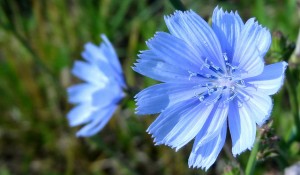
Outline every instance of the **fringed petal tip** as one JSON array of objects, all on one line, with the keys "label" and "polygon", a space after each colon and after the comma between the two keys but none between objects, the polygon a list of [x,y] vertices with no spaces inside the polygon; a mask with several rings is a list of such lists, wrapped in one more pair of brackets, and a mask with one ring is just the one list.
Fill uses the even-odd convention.
[{"label": "fringed petal tip", "polygon": [[263,72],[259,75],[255,77],[252,77],[246,80],[250,83],[248,84],[250,84],[255,87],[257,91],[259,91],[268,95],[273,95],[277,93],[281,88],[284,82],[285,76],[285,71],[288,65],[289,64],[283,61],[284,62],[280,62],[268,65],[265,66]]},{"label": "fringed petal tip", "polygon": [[281,88],[283,84],[285,79],[285,72],[288,66],[288,63],[284,61],[281,62],[283,67],[281,71],[282,76],[281,77],[280,86]]},{"label": "fringed petal tip", "polygon": [[250,152],[252,150],[254,142],[253,143],[251,146],[241,150],[240,149],[236,149],[232,148],[232,153],[234,157],[238,156],[245,152],[249,150]]},{"label": "fringed petal tip", "polygon": [[172,149],[176,151],[174,152],[178,152],[180,148],[183,148],[181,147],[175,146],[164,141],[157,141],[155,137],[152,135],[152,137],[154,140],[153,141],[155,146],[164,145],[171,148]]},{"label": "fringed petal tip", "polygon": [[207,164],[203,163],[204,162],[198,159],[197,161],[197,156],[200,156],[195,154],[196,153],[191,153],[189,158],[188,163],[189,168],[196,169],[201,169],[205,171],[206,171],[213,165],[214,161],[211,163]]},{"label": "fringed petal tip", "polygon": [[223,8],[218,6],[217,5],[213,11],[213,16],[218,15],[230,15],[236,18],[240,19],[240,14],[239,16],[237,9],[236,11],[228,10],[223,10]]}]

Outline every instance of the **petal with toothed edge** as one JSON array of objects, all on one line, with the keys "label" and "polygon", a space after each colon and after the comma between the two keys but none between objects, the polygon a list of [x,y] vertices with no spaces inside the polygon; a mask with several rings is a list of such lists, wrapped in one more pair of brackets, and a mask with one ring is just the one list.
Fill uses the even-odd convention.
[{"label": "petal with toothed edge", "polygon": [[161,61],[144,59],[139,59],[134,65],[133,70],[143,75],[162,82],[187,82],[189,81],[189,77],[190,75],[188,71],[182,69]]},{"label": "petal with toothed edge", "polygon": [[72,74],[81,79],[90,83],[102,87],[100,86],[104,86],[105,82],[108,81],[108,77],[104,76],[99,70],[97,66],[94,64],[87,63],[82,61],[75,61],[72,71]]},{"label": "petal with toothed edge", "polygon": [[247,91],[249,92],[247,93],[251,94],[251,96],[243,105],[250,114],[251,112],[251,116],[259,126],[263,125],[265,122],[270,116],[273,105],[272,100],[269,95],[259,92],[256,91],[252,89]]},{"label": "petal with toothed edge", "polygon": [[212,17],[212,27],[221,44],[222,50],[224,54],[225,52],[228,59],[230,63],[232,58],[235,49],[236,41],[237,43],[237,38],[239,38],[242,28],[244,24],[237,12],[236,13],[224,11],[223,10],[216,7],[214,10]]},{"label": "petal with toothed edge", "polygon": [[215,162],[221,150],[224,145],[226,139],[227,125],[226,121],[223,125],[221,130],[218,135],[215,136],[215,137],[205,144],[199,147],[199,143],[197,143],[201,140],[202,136],[201,134],[197,135],[195,140],[194,143],[193,148],[188,161],[189,167],[198,168],[202,168],[206,170],[207,171],[210,166]]},{"label": "petal with toothed edge", "polygon": [[67,115],[67,119],[68,119],[70,127],[71,126],[75,126],[89,122],[91,120],[90,115],[95,108],[90,104],[88,103],[83,103],[78,105],[72,109],[70,111]]},{"label": "petal with toothed edge", "polygon": [[187,69],[191,71],[199,71],[199,67],[204,64],[203,63],[203,62],[199,56],[197,56],[197,52],[184,41],[170,34],[163,32],[157,32],[153,38],[148,41],[147,40],[147,45],[152,52],[161,60],[167,63],[183,69]]},{"label": "petal with toothed edge", "polygon": [[259,32],[258,32],[255,44],[256,44],[258,50],[259,50],[261,57],[264,57],[268,50],[269,50],[272,40],[270,32],[267,28],[263,28],[262,26],[259,26]]},{"label": "petal with toothed edge", "polygon": [[[224,101],[228,100],[227,96],[224,96],[217,102],[214,108],[211,112],[205,124],[204,123],[205,127],[201,129],[198,135],[197,145],[195,145],[195,149],[202,146],[206,144],[216,137],[220,132],[222,130],[222,126],[226,123],[228,115],[229,103]],[[200,136],[201,134],[201,138]]]},{"label": "petal with toothed edge", "polygon": [[228,118],[229,128],[231,136],[232,142],[232,152],[234,156],[240,154],[247,149],[251,150],[253,146],[255,140],[256,132],[256,126],[255,121],[252,117],[252,111],[249,111],[247,107],[245,107],[243,103],[235,98],[230,104],[229,109]]},{"label": "petal with toothed edge", "polygon": [[67,89],[68,97],[68,101],[73,104],[81,103],[82,102],[86,102],[91,100],[91,96],[98,88],[97,86],[86,83],[82,83],[80,84],[74,85],[70,87]]},{"label": "petal with toothed edge", "polygon": [[103,108],[96,111],[91,114],[90,118],[91,118],[95,119],[93,120],[88,123],[76,133],[76,136],[79,137],[89,137],[95,134],[101,130],[107,123],[113,115],[113,114],[117,107],[116,105],[112,105],[105,108],[103,110]]},{"label": "petal with toothed edge", "polygon": [[163,58],[159,58],[154,52],[153,50],[145,50],[147,51],[143,51],[138,55],[140,59],[139,58],[135,64],[134,62],[134,67],[132,67],[133,70],[143,75],[162,82],[174,82],[181,83],[194,82],[196,81],[200,83],[201,82],[206,82],[209,80],[205,77],[197,76],[193,76],[193,73],[197,73],[200,69],[203,75],[207,74],[211,74],[215,76],[214,72],[204,67],[199,66],[197,71],[194,68],[195,72],[191,71],[188,66],[183,67],[185,66],[176,65],[172,64],[172,61],[170,64],[170,61]]},{"label": "petal with toothed edge", "polygon": [[256,76],[262,73],[262,72],[264,68],[264,63],[262,55],[260,53],[259,49],[257,48],[256,41],[257,37],[259,37],[260,27],[253,17],[246,22],[246,23],[241,32],[240,36],[237,40],[237,41],[232,61],[232,66],[237,66],[239,71],[234,72],[240,74],[241,78],[245,79],[246,78]]},{"label": "petal with toothed edge", "polygon": [[224,59],[223,59],[221,47],[218,39],[213,31],[209,25],[197,14],[191,10],[186,12],[176,11],[173,15],[165,16],[165,21],[168,28],[171,34],[183,40],[198,51],[198,54],[201,55],[203,61],[207,59],[212,62],[216,66],[224,70],[226,70]]},{"label": "petal with toothed edge", "polygon": [[186,100],[194,97],[198,94],[200,94],[207,90],[207,88],[205,87],[199,87],[197,83],[187,83],[183,84],[173,83],[162,83],[160,84],[154,85],[145,89],[139,93],[135,96],[136,106],[137,104],[136,113],[140,115],[147,114],[153,114],[161,112],[165,109],[181,101],[185,101]]},{"label": "petal with toothed edge", "polygon": [[156,145],[164,144],[176,149],[177,150],[186,144],[195,137],[200,130],[203,126],[212,109],[215,104],[208,105],[204,103],[200,103],[199,98],[195,98],[180,102],[168,108],[160,114],[156,120],[151,124],[147,131],[154,137],[154,142],[156,142]]},{"label": "petal with toothed edge", "polygon": [[285,62],[279,62],[269,65],[265,66],[264,71],[259,75],[255,77],[250,77],[252,78],[245,79],[245,83],[246,82],[252,85],[259,91],[268,95],[272,95],[278,92],[278,90],[282,87],[284,79],[284,73],[288,64]]}]

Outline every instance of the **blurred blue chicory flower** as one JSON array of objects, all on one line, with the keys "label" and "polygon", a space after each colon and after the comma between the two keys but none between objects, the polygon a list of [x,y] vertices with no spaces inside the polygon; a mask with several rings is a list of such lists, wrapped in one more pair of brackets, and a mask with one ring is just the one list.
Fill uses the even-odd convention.
[{"label": "blurred blue chicory flower", "polygon": [[256,124],[261,125],[269,118],[273,105],[270,96],[276,93],[283,84],[284,74],[287,65],[286,61],[265,66],[263,58],[271,45],[271,36],[269,31],[257,23],[253,17],[244,24],[237,13],[223,11],[217,7],[213,12],[212,21],[212,28],[199,16],[191,10],[186,12],[176,11],[173,15],[164,17],[170,33],[158,32],[147,44],[150,50],[142,51],[134,68],[136,72],[154,79],[163,82],[145,89],[136,95],[136,113],[142,115],[160,113],[158,117],[147,130],[153,137],[157,145],[164,144],[174,148],[179,149],[195,138],[193,147],[188,162],[190,167],[202,168],[207,170],[215,161],[224,144],[228,125],[232,141],[232,150],[234,157],[247,149],[251,149],[254,143],[256,134]]},{"label": "blurred blue chicory flower", "polygon": [[110,119],[116,109],[119,102],[124,96],[122,89],[126,87],[120,63],[119,63],[117,55],[113,47],[105,35],[101,35],[104,42],[99,46],[89,43],[85,44],[85,49],[82,53],[82,56],[86,61],[75,61],[74,66],[72,70],[72,74],[86,82],[72,86],[67,89],[70,103],[78,105],[69,112],[67,116],[70,126],[86,125],[76,133],[77,136],[88,137],[94,135],[102,129]]}]

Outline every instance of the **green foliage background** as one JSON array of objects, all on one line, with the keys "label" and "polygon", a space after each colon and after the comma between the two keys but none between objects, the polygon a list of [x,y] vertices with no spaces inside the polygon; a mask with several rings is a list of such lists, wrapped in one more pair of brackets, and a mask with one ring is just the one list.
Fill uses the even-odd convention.
[{"label": "green foliage background", "polygon": [[[175,9],[168,0],[46,0],[0,0],[0,155],[0,174],[6,175],[13,174],[40,174],[44,175],[77,174],[92,174],[96,175],[111,174],[121,175],[154,174],[206,174],[201,169],[189,169],[187,163],[192,143],[177,152],[165,146],[154,146],[152,139],[145,131],[156,116],[137,117],[134,113],[134,101],[129,98],[125,99],[113,118],[101,132],[92,138],[75,138],[75,132],[80,128],[70,128],[65,117],[71,106],[67,102],[65,88],[79,81],[70,75],[70,70],[75,59],[80,59],[84,44],[88,42],[100,43],[100,34],[105,33],[115,47],[122,63],[128,85],[137,89],[141,89],[157,82],[136,74],[132,71],[131,67],[136,60],[138,51],[146,49],[145,41],[152,37],[156,31],[167,31],[162,16],[173,13]],[[299,131],[296,126],[295,117],[299,111],[299,104],[290,98],[298,100],[300,91],[299,84],[299,58],[291,61],[289,68],[291,73],[288,84],[274,98],[274,109],[272,113],[272,120],[262,132],[262,137],[255,174],[283,172],[284,168],[291,165],[300,159]],[[268,27],[273,33],[273,42],[272,47],[266,58],[266,63],[289,59],[294,48],[300,21],[296,0],[256,0],[252,1],[242,0],[187,0],[182,1],[188,9],[193,9],[208,21],[216,4],[227,10],[237,10],[244,20],[254,16],[264,26]],[[227,139],[226,144],[216,163],[207,173],[212,174],[239,174],[244,172],[250,154],[250,150],[235,158],[231,155],[231,140]]]}]

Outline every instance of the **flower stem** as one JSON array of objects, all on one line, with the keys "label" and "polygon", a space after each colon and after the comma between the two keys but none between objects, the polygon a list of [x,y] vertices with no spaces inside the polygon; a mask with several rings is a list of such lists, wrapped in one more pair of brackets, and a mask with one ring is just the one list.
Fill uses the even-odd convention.
[{"label": "flower stem", "polygon": [[174,8],[178,10],[185,11],[186,9],[186,8],[183,3],[179,0],[170,0],[170,1]]},{"label": "flower stem", "polygon": [[254,170],[256,165],[256,158],[259,148],[261,136],[262,135],[261,132],[258,132],[259,134],[256,139],[254,146],[251,152],[250,157],[248,161],[246,166],[246,170],[245,175],[250,175],[254,174]]}]

